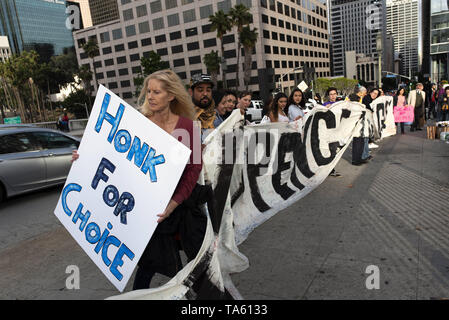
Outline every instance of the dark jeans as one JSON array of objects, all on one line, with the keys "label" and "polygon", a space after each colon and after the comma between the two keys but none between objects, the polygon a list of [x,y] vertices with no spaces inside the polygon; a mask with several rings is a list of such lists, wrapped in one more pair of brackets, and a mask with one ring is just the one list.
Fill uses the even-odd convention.
[{"label": "dark jeans", "polygon": [[400,122],[402,123],[396,123],[396,125],[399,124],[400,125],[401,133],[402,134],[406,133],[405,132],[404,125],[405,127],[404,122]]},{"label": "dark jeans", "polygon": [[364,148],[365,139],[361,137],[355,137],[354,139],[353,137],[352,152],[352,162],[354,163],[358,163],[362,161],[362,156]]},{"label": "dark jeans", "polygon": [[139,267],[138,267],[134,281],[133,286],[133,290],[146,289],[150,288],[150,283],[152,279],[152,278],[156,272],[146,269]]}]

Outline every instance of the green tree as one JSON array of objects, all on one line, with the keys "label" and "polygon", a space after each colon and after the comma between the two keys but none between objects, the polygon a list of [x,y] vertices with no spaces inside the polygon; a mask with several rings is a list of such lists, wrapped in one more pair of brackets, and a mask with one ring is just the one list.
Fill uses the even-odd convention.
[{"label": "green tree", "polygon": [[62,102],[62,106],[67,109],[67,111],[74,114],[78,119],[87,117],[86,111],[84,106],[90,104],[89,96],[85,90],[81,89],[73,92],[68,95],[66,99]]},{"label": "green tree", "polygon": [[[234,7],[230,9],[229,15],[233,26],[237,27],[237,31],[240,36],[244,26],[249,26],[250,23],[252,23],[252,15],[250,12],[249,8],[242,4],[239,4]],[[237,62],[236,78],[237,84],[237,89],[239,86],[239,77],[240,63],[241,43],[242,42],[238,41]]]},{"label": "green tree", "polygon": [[244,26],[242,30],[239,41],[243,45],[244,53],[244,82],[247,91],[249,86],[251,78],[252,62],[252,53],[255,46],[257,42],[258,38],[257,28],[252,29],[248,26]]},{"label": "green tree", "polygon": [[83,45],[82,48],[89,58],[92,59],[93,69],[93,77],[94,83],[98,89],[98,84],[96,78],[96,72],[95,61],[95,57],[99,55],[99,48],[96,40],[92,38],[88,40],[88,42]]},{"label": "green tree", "polygon": [[92,95],[92,87],[90,84],[93,78],[92,73],[88,66],[84,65],[80,67],[75,75],[75,76],[78,80],[78,85],[82,83],[89,98],[89,104],[90,110],[92,107],[92,103],[91,99]]},{"label": "green tree", "polygon": [[167,69],[169,68],[169,63],[161,59],[160,55],[153,51],[150,51],[148,57],[141,57],[141,67],[142,69],[138,76],[134,78],[134,82],[136,89],[135,96],[138,97],[139,95],[145,79],[147,76],[157,71]]},{"label": "green tree", "polygon": [[217,51],[212,50],[212,51],[204,56],[204,64],[206,65],[207,69],[211,76],[215,88],[217,88],[217,76],[220,71],[220,63],[221,59]]},{"label": "green tree", "polygon": [[[221,63],[225,63],[224,54],[224,48],[223,37],[227,32],[232,30],[232,22],[229,17],[229,16],[225,14],[222,10],[220,10],[208,18],[211,23],[211,31],[217,31],[217,36],[220,40],[221,48]],[[224,88],[227,88],[226,75],[226,70],[222,69],[223,73],[222,75]]]}]

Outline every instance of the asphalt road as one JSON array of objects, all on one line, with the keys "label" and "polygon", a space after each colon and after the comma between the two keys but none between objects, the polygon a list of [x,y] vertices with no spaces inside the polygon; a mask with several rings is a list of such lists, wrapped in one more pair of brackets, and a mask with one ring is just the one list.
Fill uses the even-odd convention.
[{"label": "asphalt road", "polygon": [[[339,178],[330,177],[310,194],[257,228],[239,248],[249,258],[250,268],[231,277],[244,299],[432,299],[449,298],[449,172],[449,143],[426,140],[424,131],[385,139],[378,150],[373,152],[374,159],[368,164],[358,167],[350,165],[350,150],[348,150],[336,168],[343,176]],[[8,199],[0,208],[0,299],[100,299],[119,294],[116,290],[65,230],[53,214],[62,186]],[[76,265],[80,271],[80,290],[66,289],[66,267]],[[380,289],[366,289],[367,266],[377,266],[380,276]],[[162,276],[156,276],[151,286],[158,286],[169,279]],[[129,282],[126,291],[132,288]]]}]

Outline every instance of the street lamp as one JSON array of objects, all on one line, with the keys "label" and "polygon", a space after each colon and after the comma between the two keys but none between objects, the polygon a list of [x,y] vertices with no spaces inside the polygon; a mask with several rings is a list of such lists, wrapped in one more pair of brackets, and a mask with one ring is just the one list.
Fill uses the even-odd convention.
[{"label": "street lamp", "polygon": [[378,86],[380,89],[382,82],[382,56],[383,50],[382,39],[382,35],[380,31],[377,35],[376,40],[376,45],[378,56]]},{"label": "street lamp", "polygon": [[[285,76],[293,72],[297,71],[301,71],[304,69],[301,67],[297,67],[289,71],[288,72],[281,75],[278,82],[278,86],[281,90],[281,92],[285,91],[283,89],[283,80]],[[282,80],[282,85],[281,83]]]}]

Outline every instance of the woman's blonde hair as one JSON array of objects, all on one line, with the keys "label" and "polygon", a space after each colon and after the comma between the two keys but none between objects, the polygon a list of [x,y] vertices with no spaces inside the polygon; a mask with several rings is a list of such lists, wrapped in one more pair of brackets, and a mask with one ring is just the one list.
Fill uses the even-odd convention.
[{"label": "woman's blonde hair", "polygon": [[163,70],[157,71],[148,76],[144,81],[143,87],[139,96],[138,101],[140,105],[140,111],[146,116],[152,116],[152,113],[149,108],[149,103],[147,98],[148,84],[151,79],[160,81],[164,90],[175,97],[170,103],[170,110],[175,114],[185,117],[192,120],[194,116],[194,105],[191,97],[186,90],[181,80],[173,71],[167,69]]}]

